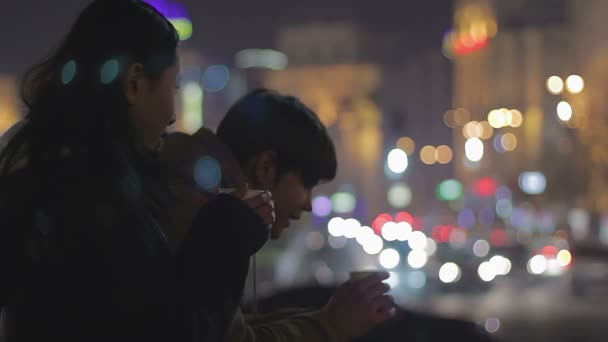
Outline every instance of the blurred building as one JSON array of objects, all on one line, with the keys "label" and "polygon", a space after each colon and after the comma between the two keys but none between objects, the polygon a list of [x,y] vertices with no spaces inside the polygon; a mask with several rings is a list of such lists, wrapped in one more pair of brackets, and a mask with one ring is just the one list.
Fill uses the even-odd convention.
[{"label": "blurred building", "polygon": [[[581,73],[572,64],[572,54],[569,46],[573,39],[566,1],[560,0],[526,1],[510,1],[469,0],[458,2],[455,8],[453,31],[444,39],[444,46],[453,59],[454,67],[454,85],[453,112],[446,113],[446,123],[455,128],[454,145],[456,152],[456,165],[458,177],[469,185],[481,177],[492,177],[516,190],[516,195],[524,195],[518,188],[519,178],[523,172],[534,171],[541,172],[549,185],[547,194],[571,203],[581,185],[572,174],[579,174],[576,151],[579,147],[573,130],[577,125],[577,120],[563,121],[556,114],[556,107],[562,99],[546,89],[548,77],[555,75],[564,80],[571,74]],[[539,201],[540,197],[525,199]]]},{"label": "blurred building", "polygon": [[[365,208],[355,216],[369,223],[378,213],[417,209],[431,210],[435,203],[434,188],[440,179],[449,177],[452,172],[450,165],[437,165],[431,168],[419,162],[417,147],[429,144],[449,144],[451,131],[442,125],[441,115],[450,105],[450,80],[449,63],[437,48],[435,52],[424,49],[413,51],[408,43],[408,35],[365,30],[354,22],[337,21],[333,22],[315,22],[288,26],[278,31],[277,48],[289,57],[289,68],[267,73],[266,86],[298,96],[315,110],[329,128],[338,149],[339,171],[337,180],[321,189],[327,194],[343,191],[352,191]],[[407,170],[401,174],[396,174],[387,169],[387,156],[403,136],[411,139]],[[398,206],[388,202],[387,192],[394,183],[402,190]]]}]

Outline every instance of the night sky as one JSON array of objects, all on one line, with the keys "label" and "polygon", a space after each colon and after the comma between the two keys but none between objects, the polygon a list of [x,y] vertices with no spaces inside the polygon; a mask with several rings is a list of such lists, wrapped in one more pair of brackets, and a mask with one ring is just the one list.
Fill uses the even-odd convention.
[{"label": "night sky", "polygon": [[[442,34],[449,26],[451,19],[451,0],[402,1],[396,0],[305,0],[298,1],[284,0],[234,0],[218,1],[196,0],[180,0],[189,10],[194,24],[194,34],[189,44],[202,49],[205,54],[231,62],[234,52],[244,48],[273,48],[276,29],[285,24],[316,21],[352,21],[373,32],[401,33],[418,37],[419,45],[411,48],[440,48]],[[0,24],[0,73],[20,73],[28,66],[38,61],[56,45],[73,21],[78,13],[89,1],[80,0],[3,0]]]}]

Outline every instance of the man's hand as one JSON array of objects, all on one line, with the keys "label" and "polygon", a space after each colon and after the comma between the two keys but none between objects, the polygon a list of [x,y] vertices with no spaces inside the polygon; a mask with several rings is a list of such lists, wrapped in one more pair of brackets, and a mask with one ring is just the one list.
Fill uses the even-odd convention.
[{"label": "man's hand", "polygon": [[390,276],[386,271],[385,273],[375,273],[361,279],[355,280],[351,279],[339,287],[334,295],[325,308],[328,312],[330,318],[332,322],[339,331],[340,335],[347,339],[355,338],[364,334],[380,323],[389,319],[395,315],[395,310],[392,296],[385,294],[391,289],[388,285],[382,282]]},{"label": "man's hand", "polygon": [[236,197],[243,200],[246,205],[256,212],[256,213],[269,228],[274,224],[276,218],[274,210],[274,203],[272,200],[272,194],[268,191],[263,191],[258,195],[250,198],[244,199],[248,191],[248,186],[245,182],[244,185],[240,187],[235,191],[231,194]]}]

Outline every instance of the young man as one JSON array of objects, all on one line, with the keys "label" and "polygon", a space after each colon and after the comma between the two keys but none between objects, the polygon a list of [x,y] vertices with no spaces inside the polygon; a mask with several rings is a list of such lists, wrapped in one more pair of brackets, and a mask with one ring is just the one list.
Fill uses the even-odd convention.
[{"label": "young man", "polygon": [[[220,161],[224,178],[222,186],[240,188],[239,180],[247,182],[250,189],[261,189],[272,193],[276,218],[270,229],[270,237],[277,240],[292,221],[299,219],[303,212],[311,212],[311,191],[320,182],[332,180],[336,174],[337,164],[334,146],[326,130],[314,112],[295,98],[260,88],[248,94],[231,107],[219,126],[216,137],[204,128],[192,136],[192,145],[187,148],[188,160],[196,159],[205,153]],[[229,331],[227,340],[237,342],[260,341],[345,341],[363,334],[379,323],[391,318],[394,314],[392,297],[385,294],[390,288],[382,282],[389,274],[380,274],[357,280],[351,280],[339,287],[334,296],[323,308],[317,311],[287,316],[276,314],[248,323],[239,310]],[[178,162],[188,170],[192,162]],[[227,177],[238,183],[229,185]],[[222,148],[217,145],[222,143],[227,148]]]}]

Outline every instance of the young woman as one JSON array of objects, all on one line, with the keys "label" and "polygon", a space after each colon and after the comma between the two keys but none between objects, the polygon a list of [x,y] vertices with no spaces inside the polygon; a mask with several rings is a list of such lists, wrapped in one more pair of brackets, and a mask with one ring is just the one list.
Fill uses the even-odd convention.
[{"label": "young woman", "polygon": [[[56,51],[46,60],[30,69],[23,78],[22,97],[27,109],[25,121],[12,134],[0,154],[0,306],[5,316],[6,341],[179,341],[208,340],[208,336],[222,336],[215,324],[214,308],[206,306],[205,294],[195,292],[212,275],[197,269],[197,239],[205,240],[200,234],[189,239],[187,249],[176,252],[171,249],[163,232],[170,219],[166,177],[153,155],[167,126],[174,121],[173,107],[179,69],[177,33],[169,22],[154,8],[139,0],[96,0],[84,9]],[[250,207],[268,207],[268,203],[246,203],[230,196],[217,196],[235,207],[235,216],[258,215]],[[199,220],[214,220],[212,213],[200,212]],[[233,313],[225,310],[220,314],[229,315]]]}]

